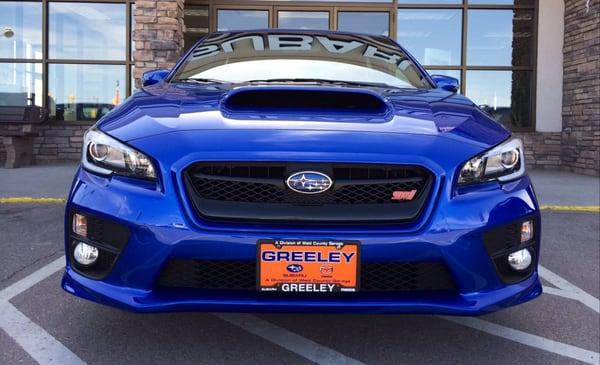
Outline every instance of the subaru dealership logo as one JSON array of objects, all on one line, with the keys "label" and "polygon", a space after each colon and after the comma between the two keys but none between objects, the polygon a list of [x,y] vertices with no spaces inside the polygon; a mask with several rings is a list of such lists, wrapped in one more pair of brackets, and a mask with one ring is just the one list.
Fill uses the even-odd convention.
[{"label": "subaru dealership logo", "polygon": [[298,273],[302,271],[303,271],[303,269],[302,265],[298,264],[291,264],[287,266],[287,270],[290,272],[294,273]]},{"label": "subaru dealership logo", "polygon": [[322,173],[313,171],[300,171],[289,176],[286,182],[288,187],[294,191],[305,194],[313,194],[325,192],[332,187],[333,183],[332,179],[328,176]]}]

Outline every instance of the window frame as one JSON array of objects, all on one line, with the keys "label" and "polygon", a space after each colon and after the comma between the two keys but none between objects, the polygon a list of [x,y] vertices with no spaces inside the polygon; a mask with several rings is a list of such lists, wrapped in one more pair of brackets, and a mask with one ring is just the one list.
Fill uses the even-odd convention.
[{"label": "window frame", "polygon": [[[125,98],[130,96],[133,90],[131,80],[132,72],[132,68],[135,64],[133,57],[132,43],[133,39],[132,27],[133,7],[135,0],[21,0],[25,2],[41,3],[42,9],[41,29],[42,33],[42,59],[0,58],[0,63],[29,63],[42,65],[42,108],[48,111],[49,73],[49,65],[53,64],[82,65],[80,64],[95,65],[117,65],[125,67]],[[49,11],[50,3],[92,3],[115,4],[125,4],[125,60],[92,60],[70,59],[53,59],[49,58]],[[71,125],[90,125],[96,122],[86,121],[65,121],[47,120],[47,122],[58,125],[62,124]]]},{"label": "window frame", "polygon": [[[432,74],[436,70],[456,70],[460,71],[460,83],[462,92],[466,92],[467,88],[467,71],[522,71],[531,72],[531,102],[530,111],[531,127],[522,127],[508,126],[512,132],[531,132],[536,130],[536,96],[537,74],[537,46],[539,10],[539,0],[535,0],[531,5],[481,4],[469,4],[469,0],[463,0],[461,4],[417,4],[401,3],[402,0],[396,0],[398,11],[406,9],[423,9],[427,10],[450,9],[462,9],[461,54],[460,66],[424,65],[422,66]],[[471,66],[467,64],[468,42],[468,20],[469,10],[531,10],[533,13],[533,23],[532,46],[531,64],[528,66]]]},{"label": "window frame", "polygon": [[[186,4],[201,5],[209,5],[209,31],[215,32],[217,27],[216,13],[218,9],[259,10],[267,10],[269,14],[269,27],[276,28],[278,10],[317,11],[330,11],[330,29],[338,30],[338,15],[339,11],[360,12],[388,12],[390,16],[389,23],[389,37],[397,41],[397,12],[404,9],[423,9],[427,10],[440,9],[457,9],[462,11],[461,42],[460,66],[422,65],[428,72],[433,73],[437,70],[455,70],[460,72],[460,83],[462,92],[467,91],[467,71],[522,71],[531,72],[531,104],[530,108],[531,122],[529,127],[522,128],[510,126],[512,132],[530,132],[536,130],[537,45],[539,13],[539,0],[535,0],[530,4],[473,4],[466,0],[456,4],[442,4],[436,3],[432,0],[432,4],[411,4],[409,0],[394,0],[390,2],[358,2],[328,1],[319,0],[311,1],[294,2],[287,0],[250,0],[246,1],[236,0],[186,0]],[[467,61],[468,12],[473,9],[490,10],[533,10],[533,24],[531,64],[527,66],[468,66]]]}]

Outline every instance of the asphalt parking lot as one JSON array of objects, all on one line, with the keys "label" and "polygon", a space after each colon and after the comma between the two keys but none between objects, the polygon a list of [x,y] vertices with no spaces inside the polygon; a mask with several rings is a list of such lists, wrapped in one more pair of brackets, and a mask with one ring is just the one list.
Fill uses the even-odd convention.
[{"label": "asphalt parking lot", "polygon": [[600,216],[595,212],[543,210],[543,221],[541,271],[545,292],[540,298],[520,306],[477,318],[447,317],[416,315],[293,315],[186,313],[139,315],[97,305],[65,294],[59,286],[63,261],[62,223],[64,206],[60,204],[20,204],[0,204],[0,364],[33,364],[37,363],[76,364],[149,364],[168,363],[187,364],[285,363],[292,364],[315,363],[329,364],[466,363],[518,363],[545,364],[585,363],[598,364],[600,360],[600,322],[598,298],[600,294]]}]

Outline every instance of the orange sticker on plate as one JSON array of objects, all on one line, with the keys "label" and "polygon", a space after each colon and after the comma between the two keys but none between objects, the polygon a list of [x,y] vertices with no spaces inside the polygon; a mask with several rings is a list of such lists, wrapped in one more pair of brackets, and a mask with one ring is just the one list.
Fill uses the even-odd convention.
[{"label": "orange sticker on plate", "polygon": [[355,241],[305,240],[259,240],[258,245],[258,287],[261,292],[317,293],[350,292],[358,292],[358,285],[360,245]]}]

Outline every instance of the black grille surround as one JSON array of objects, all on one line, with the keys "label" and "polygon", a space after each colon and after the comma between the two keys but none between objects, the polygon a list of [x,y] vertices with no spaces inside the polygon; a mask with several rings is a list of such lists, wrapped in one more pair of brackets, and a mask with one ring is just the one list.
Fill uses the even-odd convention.
[{"label": "black grille surround", "polygon": [[[256,261],[201,260],[174,259],[169,261],[161,273],[157,283],[159,288],[181,288],[210,290],[256,291],[257,284],[256,271]],[[387,262],[385,263],[361,263],[359,292],[402,292],[425,291],[456,291],[456,285],[446,265],[440,262]]]},{"label": "black grille surround", "polygon": [[[414,166],[359,164],[323,163],[218,162],[216,163],[196,163],[184,171],[184,180],[187,193],[197,214],[206,221],[246,223],[313,224],[319,225],[344,224],[387,224],[410,223],[418,218],[430,194],[433,181],[432,173],[423,168]],[[316,194],[302,194],[292,190],[284,183],[290,175],[302,171],[317,171],[329,175],[333,181],[332,189]],[[394,192],[416,190],[414,198],[409,201],[392,200]]]}]

